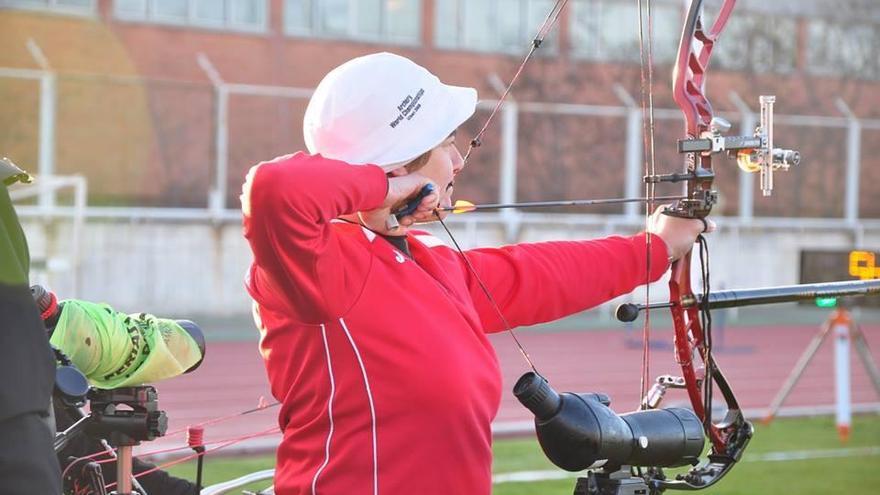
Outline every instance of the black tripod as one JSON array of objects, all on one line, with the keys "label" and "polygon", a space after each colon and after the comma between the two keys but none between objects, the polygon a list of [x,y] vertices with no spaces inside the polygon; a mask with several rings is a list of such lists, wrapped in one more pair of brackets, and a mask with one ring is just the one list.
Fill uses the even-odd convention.
[{"label": "black tripod", "polygon": [[[85,416],[78,408],[81,419],[64,431],[56,435],[55,446],[56,453],[62,450],[73,437],[83,434],[96,438],[106,439],[109,445],[117,448],[117,464],[116,469],[117,489],[110,495],[148,495],[132,476],[132,447],[164,435],[167,428],[167,418],[164,411],[159,410],[157,392],[153,386],[137,386],[110,390],[90,389],[88,395],[91,413]],[[90,463],[84,467],[95,492],[101,494],[105,494],[104,481],[99,465]]]}]

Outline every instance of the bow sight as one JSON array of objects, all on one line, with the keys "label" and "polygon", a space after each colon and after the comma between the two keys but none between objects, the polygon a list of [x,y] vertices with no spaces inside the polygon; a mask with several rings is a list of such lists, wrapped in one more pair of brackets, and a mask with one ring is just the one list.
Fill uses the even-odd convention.
[{"label": "bow sight", "polygon": [[[764,196],[771,196],[773,188],[773,173],[778,170],[787,171],[790,167],[800,165],[800,153],[795,150],[774,147],[773,124],[773,107],[775,96],[760,96],[760,121],[753,136],[723,136],[732,127],[728,121],[720,117],[712,117],[709,128],[698,137],[678,140],[678,152],[685,154],[698,154],[702,156],[708,156],[725,151],[734,156],[740,169],[750,173],[760,172],[760,186]],[[712,180],[714,175],[713,171],[689,164],[688,172],[645,176],[644,181],[650,183],[694,181],[699,182]],[[698,200],[703,202],[697,209],[711,207],[717,200],[717,191],[706,189]],[[699,198],[691,198],[691,202]]]},{"label": "bow sight", "polygon": [[761,189],[764,196],[770,196],[773,188],[773,172],[777,170],[787,171],[790,167],[800,164],[800,153],[794,150],[774,148],[773,129],[773,106],[776,96],[760,96],[760,122],[753,136],[742,136],[726,137],[721,134],[730,130],[731,124],[721,117],[714,117],[711,121],[709,130],[697,139],[684,139],[678,141],[678,153],[702,153],[711,154],[725,151],[736,156],[739,167],[746,172],[760,172]]}]

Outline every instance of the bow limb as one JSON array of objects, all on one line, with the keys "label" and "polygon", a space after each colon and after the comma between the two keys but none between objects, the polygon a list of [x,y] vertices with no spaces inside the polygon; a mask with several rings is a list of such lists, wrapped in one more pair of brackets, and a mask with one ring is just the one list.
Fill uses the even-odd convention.
[{"label": "bow limb", "polygon": [[[706,488],[716,483],[727,474],[741,457],[753,434],[753,427],[744,417],[729,383],[721,370],[714,362],[711,352],[711,338],[704,332],[703,321],[710,328],[711,318],[706,318],[707,308],[683,303],[694,296],[690,282],[691,264],[691,252],[673,264],[670,282],[670,300],[674,303],[670,306],[674,327],[674,345],[676,361],[681,368],[683,381],[694,412],[703,421],[704,431],[711,444],[708,460],[692,468],[685,474],[674,480],[658,479],[652,481],[657,489],[697,490]],[[719,391],[724,399],[727,410],[724,420],[716,424],[712,420],[712,405],[711,396],[713,387]],[[702,367],[696,366],[701,361]]]}]

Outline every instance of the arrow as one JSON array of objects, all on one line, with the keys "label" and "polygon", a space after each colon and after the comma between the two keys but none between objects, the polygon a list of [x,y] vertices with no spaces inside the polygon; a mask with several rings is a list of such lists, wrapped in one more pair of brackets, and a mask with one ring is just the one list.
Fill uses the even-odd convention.
[{"label": "arrow", "polygon": [[[486,209],[527,208],[551,207],[560,206],[582,206],[631,203],[638,202],[649,202],[648,198],[638,197],[640,198],[616,198],[584,200],[569,200],[515,203],[500,203],[476,205],[468,201],[462,200],[456,201],[454,206],[450,207],[438,208],[439,211],[451,211],[456,214]],[[669,201],[685,199],[688,196],[659,196],[650,199],[653,201]]]}]

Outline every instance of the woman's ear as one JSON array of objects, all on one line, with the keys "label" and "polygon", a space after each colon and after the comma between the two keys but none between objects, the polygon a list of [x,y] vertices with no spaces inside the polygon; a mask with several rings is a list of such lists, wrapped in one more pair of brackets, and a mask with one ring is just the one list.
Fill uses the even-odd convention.
[{"label": "woman's ear", "polygon": [[409,174],[409,172],[405,166],[404,166],[397,168],[390,171],[386,174],[390,177],[397,177],[404,176]]}]

